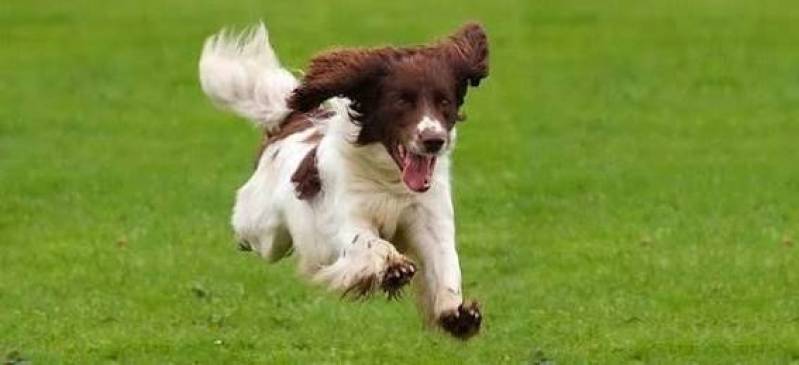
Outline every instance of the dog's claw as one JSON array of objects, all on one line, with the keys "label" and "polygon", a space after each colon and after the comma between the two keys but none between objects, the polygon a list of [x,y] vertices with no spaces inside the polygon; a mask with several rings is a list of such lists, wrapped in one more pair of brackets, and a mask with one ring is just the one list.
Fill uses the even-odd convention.
[{"label": "dog's claw", "polygon": [[406,259],[404,259],[389,265],[384,275],[381,287],[386,293],[389,299],[397,299],[401,297],[402,289],[412,278],[415,272],[415,268],[413,263]]},{"label": "dog's claw", "polygon": [[481,326],[481,315],[478,302],[460,304],[458,308],[442,315],[439,320],[441,327],[455,337],[464,340],[468,339],[478,333]]}]

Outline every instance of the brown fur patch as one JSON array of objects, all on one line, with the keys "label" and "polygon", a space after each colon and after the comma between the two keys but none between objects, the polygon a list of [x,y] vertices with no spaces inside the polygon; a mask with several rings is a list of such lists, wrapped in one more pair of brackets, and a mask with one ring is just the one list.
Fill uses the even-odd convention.
[{"label": "brown fur patch", "polygon": [[294,184],[297,197],[302,200],[309,200],[315,197],[321,190],[321,181],[318,170],[316,154],[317,148],[315,147],[308,152],[295,171],[291,178],[292,183]]},{"label": "brown fur patch", "polygon": [[396,145],[406,144],[414,135],[417,123],[426,115],[445,123],[444,127],[450,130],[460,118],[459,109],[462,105],[469,86],[478,86],[481,80],[488,76],[488,40],[483,27],[475,23],[467,23],[447,38],[427,45],[407,47],[359,48],[339,49],[319,54],[312,59],[300,86],[294,90],[288,100],[289,107],[298,111],[308,111],[316,109],[326,100],[335,96],[344,96],[351,100],[350,109],[355,112],[350,117],[361,127],[356,140],[357,145],[365,145],[377,142],[382,142],[391,154],[396,154]]},{"label": "brown fur patch", "polygon": [[[255,167],[257,168],[258,163],[264,151],[269,145],[286,138],[293,134],[301,132],[309,128],[313,127],[312,119],[327,119],[334,115],[333,111],[318,108],[308,112],[292,111],[280,125],[277,131],[273,133],[265,132],[257,151],[255,162]],[[317,143],[323,136],[322,132],[317,131],[304,140],[304,142],[313,143]]]},{"label": "brown fur patch", "polygon": [[318,144],[321,140],[323,137],[322,131],[317,130],[316,131],[304,139],[303,142],[308,143]]},{"label": "brown fur patch", "polygon": [[272,143],[284,139],[293,134],[301,132],[313,126],[311,119],[311,113],[292,112],[280,125],[279,129],[274,134],[267,134],[267,143]]},{"label": "brown fur patch", "polygon": [[288,101],[289,107],[295,110],[308,111],[315,109],[328,98],[339,95],[353,100],[353,108],[358,111],[363,98],[373,97],[373,90],[366,86],[376,79],[389,73],[391,64],[414,58],[417,62],[425,62],[431,59],[441,59],[447,62],[461,83],[458,102],[460,106],[467,85],[478,86],[481,80],[488,75],[488,41],[483,27],[476,23],[467,23],[446,39],[424,46],[406,47],[402,48],[390,47],[363,49],[338,49],[319,54],[313,59],[300,87],[294,90]]}]

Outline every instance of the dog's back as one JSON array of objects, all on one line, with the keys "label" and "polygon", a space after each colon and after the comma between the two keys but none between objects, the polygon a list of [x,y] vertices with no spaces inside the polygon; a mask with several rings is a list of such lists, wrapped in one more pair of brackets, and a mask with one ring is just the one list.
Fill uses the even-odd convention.
[{"label": "dog's back", "polygon": [[263,131],[264,137],[256,158],[256,171],[245,185],[239,189],[232,219],[232,224],[241,248],[246,250],[253,249],[269,260],[274,261],[284,257],[292,248],[292,238],[286,223],[283,219],[285,203],[297,195],[291,187],[302,184],[307,194],[311,193],[308,186],[314,187],[315,167],[304,160],[312,158],[311,152],[320,141],[323,129],[314,123],[328,115],[319,111],[307,112],[292,111],[287,104],[288,97],[299,84],[298,80],[288,71],[281,66],[269,42],[265,25],[260,25],[239,34],[222,31],[206,40],[199,63],[200,82],[203,90],[215,104],[248,119]]}]

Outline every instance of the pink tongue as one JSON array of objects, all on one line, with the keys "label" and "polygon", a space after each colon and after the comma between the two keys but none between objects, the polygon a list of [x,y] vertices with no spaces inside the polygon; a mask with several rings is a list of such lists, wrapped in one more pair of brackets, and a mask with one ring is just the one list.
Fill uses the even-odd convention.
[{"label": "pink tongue", "polygon": [[429,156],[422,156],[411,153],[408,153],[403,160],[403,167],[402,176],[403,180],[408,187],[414,191],[421,192],[425,191],[430,187],[432,171],[433,157]]}]

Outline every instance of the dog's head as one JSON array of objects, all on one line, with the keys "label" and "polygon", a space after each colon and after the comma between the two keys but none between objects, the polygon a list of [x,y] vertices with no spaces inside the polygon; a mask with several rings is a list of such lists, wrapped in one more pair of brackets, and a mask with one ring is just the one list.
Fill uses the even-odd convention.
[{"label": "dog's head", "polygon": [[399,168],[404,183],[413,191],[422,192],[429,188],[437,157],[451,149],[451,132],[456,122],[462,119],[459,112],[469,86],[477,86],[488,74],[488,43],[483,27],[470,22],[446,39],[427,46],[404,48],[348,49],[332,51],[315,57],[301,85],[294,91],[289,100],[290,108],[301,111],[310,111],[329,98],[339,96],[352,100],[351,108],[356,114],[352,117],[361,127],[356,143],[363,145],[375,143],[382,143]]}]

